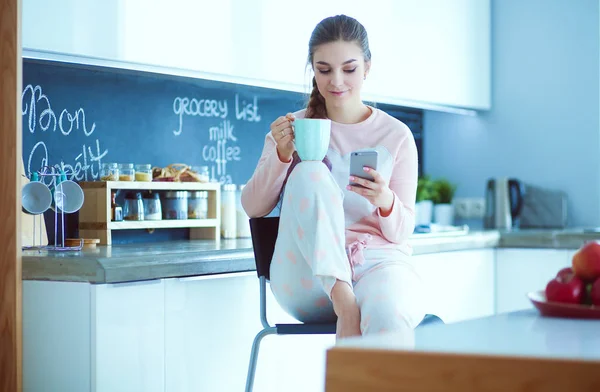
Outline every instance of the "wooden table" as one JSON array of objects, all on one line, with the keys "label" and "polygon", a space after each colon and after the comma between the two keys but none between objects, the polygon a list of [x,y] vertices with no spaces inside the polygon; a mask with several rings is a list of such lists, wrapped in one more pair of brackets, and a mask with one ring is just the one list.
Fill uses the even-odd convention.
[{"label": "wooden table", "polygon": [[532,309],[446,325],[441,324],[425,326],[416,330],[414,340],[395,334],[386,334],[347,339],[327,351],[326,392],[385,391],[554,391],[600,391],[600,320],[578,320],[541,317],[537,311]]}]

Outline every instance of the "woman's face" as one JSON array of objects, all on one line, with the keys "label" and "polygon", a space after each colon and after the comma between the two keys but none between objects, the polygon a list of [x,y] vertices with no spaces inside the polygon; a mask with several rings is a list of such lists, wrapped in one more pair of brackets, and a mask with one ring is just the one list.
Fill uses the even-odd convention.
[{"label": "woman's face", "polygon": [[354,104],[361,101],[360,95],[360,91],[369,68],[370,63],[365,63],[364,56],[360,47],[356,42],[348,42],[340,40],[318,46],[313,55],[313,68],[318,89],[325,99],[328,105],[335,107],[341,107],[349,103]]}]

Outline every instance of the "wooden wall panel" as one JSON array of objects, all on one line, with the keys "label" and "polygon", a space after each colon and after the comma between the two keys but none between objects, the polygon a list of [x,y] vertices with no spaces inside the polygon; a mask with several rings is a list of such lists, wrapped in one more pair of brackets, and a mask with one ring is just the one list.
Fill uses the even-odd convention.
[{"label": "wooden wall panel", "polygon": [[0,391],[7,392],[22,391],[22,346],[21,303],[20,208],[20,190],[21,142],[21,117],[20,94],[22,81],[20,24],[21,20],[21,0],[0,0]]}]

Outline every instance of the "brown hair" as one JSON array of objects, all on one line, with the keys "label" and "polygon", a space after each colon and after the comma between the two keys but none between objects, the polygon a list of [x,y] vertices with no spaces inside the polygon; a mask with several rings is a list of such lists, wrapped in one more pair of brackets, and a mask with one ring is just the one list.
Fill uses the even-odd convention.
[{"label": "brown hair", "polygon": [[[361,48],[366,62],[371,60],[371,53],[369,47],[367,32],[363,25],[353,18],[345,15],[338,15],[326,18],[317,24],[311,35],[309,42],[309,52],[307,65],[312,67],[313,63],[314,53],[320,45],[338,41],[353,42],[357,43]],[[327,118],[327,112],[325,99],[318,89],[315,77],[313,75],[312,84],[313,88],[309,97],[304,118]],[[289,176],[294,168],[301,160],[296,152],[293,152],[292,161],[289,167],[280,192],[280,201],[282,201],[284,189]],[[327,155],[323,162],[331,172],[332,166]]]}]

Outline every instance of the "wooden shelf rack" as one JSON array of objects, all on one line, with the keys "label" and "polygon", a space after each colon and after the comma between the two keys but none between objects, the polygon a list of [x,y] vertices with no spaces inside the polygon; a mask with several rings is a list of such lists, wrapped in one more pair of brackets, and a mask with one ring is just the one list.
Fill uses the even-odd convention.
[{"label": "wooden shelf rack", "polygon": [[[84,192],[85,201],[79,213],[79,232],[81,238],[100,238],[100,244],[112,245],[112,230],[151,229],[180,228],[190,228],[190,239],[212,239],[216,241],[220,241],[220,183],[172,182],[98,181],[79,183]],[[166,220],[122,221],[116,222],[111,220],[111,192],[120,190],[140,190],[167,191],[171,190],[208,191],[208,219]]]}]

